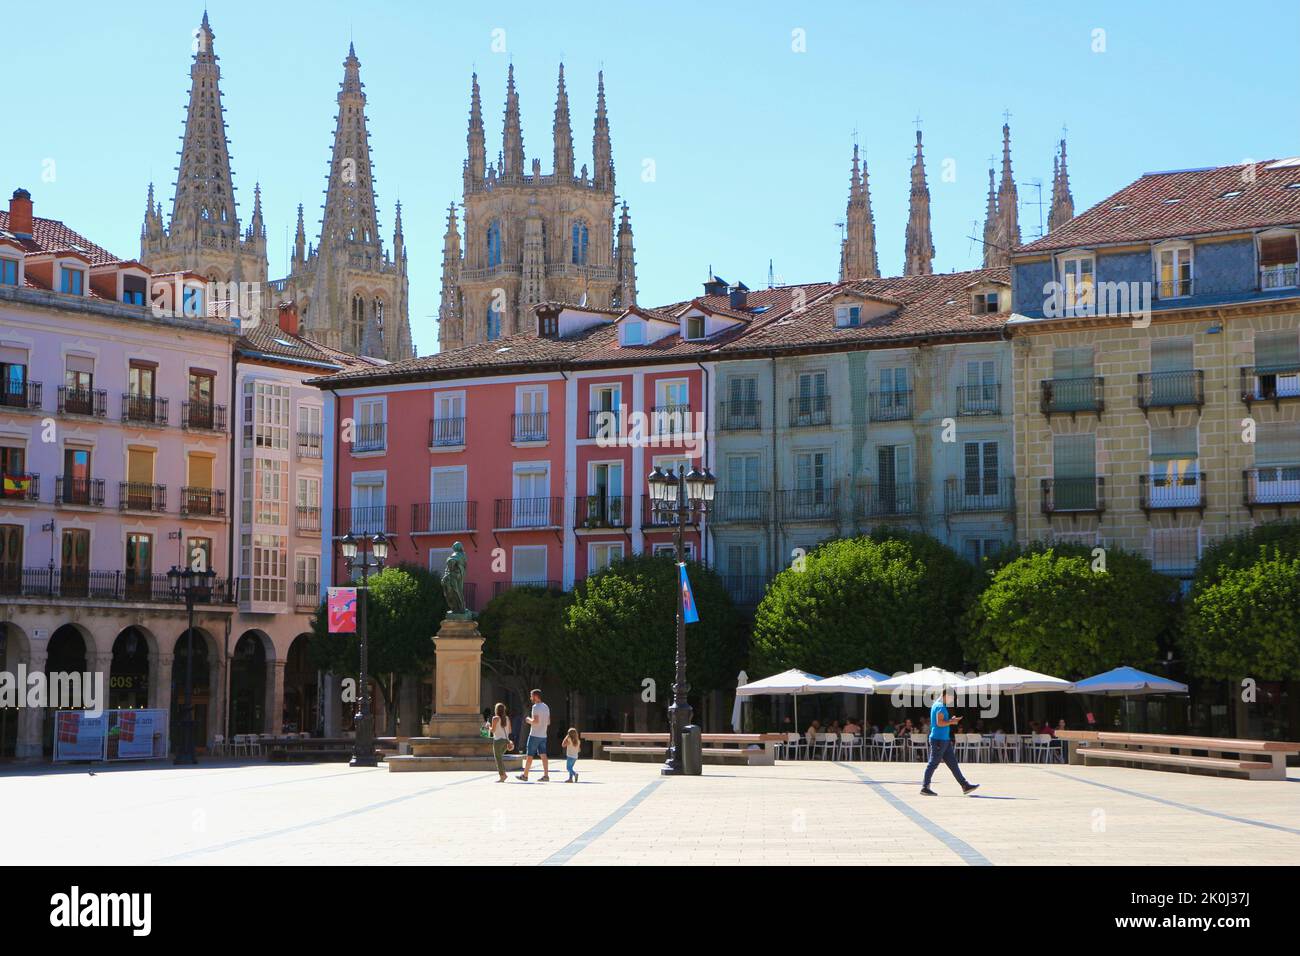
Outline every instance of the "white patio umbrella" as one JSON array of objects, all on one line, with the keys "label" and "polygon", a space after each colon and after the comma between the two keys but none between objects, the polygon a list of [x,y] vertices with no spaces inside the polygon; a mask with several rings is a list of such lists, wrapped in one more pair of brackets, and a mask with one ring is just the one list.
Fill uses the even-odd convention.
[{"label": "white patio umbrella", "polygon": [[894,694],[896,692],[918,695],[937,692],[946,686],[955,686],[964,680],[963,676],[935,667],[929,667],[911,673],[901,674],[876,682],[874,692]]},{"label": "white patio umbrella", "polygon": [[1070,690],[1074,685],[1069,681],[1014,666],[1009,666],[959,683],[955,689],[966,691],[991,690],[995,693],[1012,696],[1013,732],[1018,734],[1015,697],[1022,694]]},{"label": "white patio umbrella", "polygon": [[763,695],[794,696],[795,725],[797,730],[798,725],[797,710],[797,699],[799,695],[816,691],[810,689],[822,679],[818,676],[796,669],[791,669],[775,675],[745,684],[736,689],[737,698]]},{"label": "white patio umbrella", "polygon": [[[1147,673],[1129,666],[1121,666],[1075,683],[1069,693],[1092,694],[1103,696],[1139,696],[1161,694],[1188,694],[1188,685]],[[1124,705],[1125,726],[1128,727],[1128,707]]]},{"label": "white patio umbrella", "polygon": [[[743,698],[738,694],[734,698],[731,724],[733,731],[739,733],[743,729],[741,724],[743,717],[742,712]],[[748,681],[747,673],[743,670],[739,672],[737,679],[737,688],[744,686]]]},{"label": "white patio umbrella", "polygon": [[863,727],[867,726],[867,695],[875,693],[875,688],[878,682],[888,679],[887,675],[869,668],[863,668],[858,670],[826,678],[817,682],[813,692],[822,693],[838,693],[859,694],[863,696]]}]

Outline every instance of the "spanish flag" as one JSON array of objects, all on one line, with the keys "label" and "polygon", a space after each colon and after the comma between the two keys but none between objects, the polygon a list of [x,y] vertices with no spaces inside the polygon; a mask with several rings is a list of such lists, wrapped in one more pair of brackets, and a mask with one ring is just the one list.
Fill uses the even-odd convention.
[{"label": "spanish flag", "polygon": [[3,494],[6,496],[19,496],[26,495],[29,490],[31,481],[30,476],[24,475],[11,475],[7,474],[3,476]]}]

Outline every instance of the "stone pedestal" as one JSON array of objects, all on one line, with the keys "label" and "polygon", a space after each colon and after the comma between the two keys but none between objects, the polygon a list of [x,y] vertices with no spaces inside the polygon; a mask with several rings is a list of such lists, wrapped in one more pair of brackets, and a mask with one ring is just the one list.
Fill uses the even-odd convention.
[{"label": "stone pedestal", "polygon": [[[409,751],[386,759],[390,772],[423,771],[495,771],[490,740],[481,737],[482,712],[480,698],[482,637],[473,618],[448,618],[443,621],[435,638],[434,713],[428,726],[429,737],[412,737],[403,748]],[[507,770],[520,768],[520,758],[514,755],[506,755]]]}]

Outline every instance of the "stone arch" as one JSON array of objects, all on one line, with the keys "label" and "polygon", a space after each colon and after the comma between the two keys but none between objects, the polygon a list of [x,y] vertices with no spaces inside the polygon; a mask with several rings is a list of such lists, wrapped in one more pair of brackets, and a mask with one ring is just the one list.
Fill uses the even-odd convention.
[{"label": "stone arch", "polygon": [[[46,644],[46,658],[44,668],[47,675],[55,672],[87,673],[96,659],[94,636],[82,625],[70,622],[55,629]],[[56,707],[45,707],[44,712],[44,723],[41,737],[43,753],[48,756],[53,755],[53,735]]]},{"label": "stone arch", "polygon": [[[15,674],[19,663],[27,663],[30,659],[31,639],[22,628],[11,622],[0,622],[0,670]],[[22,712],[16,706],[7,706],[7,700],[0,708],[0,761],[13,759],[17,754],[19,716]],[[17,685],[14,692],[21,693],[25,689]]]},{"label": "stone arch", "polygon": [[270,723],[266,705],[267,665],[274,661],[274,646],[265,632],[258,629],[248,629],[235,642],[230,662],[230,693],[228,726],[231,734],[264,733]]},{"label": "stone arch", "polygon": [[107,709],[135,709],[148,707],[150,703],[151,684],[156,680],[156,666],[158,659],[158,646],[156,638],[148,629],[138,625],[129,625],[119,631],[112,644],[107,683]]},{"label": "stone arch", "polygon": [[322,714],[320,708],[320,673],[311,663],[309,651],[310,632],[304,632],[297,635],[290,644],[285,657],[284,682],[284,714],[285,730],[291,732],[306,732],[317,734],[322,724]]},{"label": "stone arch", "polygon": [[[217,730],[215,717],[219,707],[220,679],[220,650],[214,636],[204,628],[196,625],[193,631],[194,661],[192,675],[194,698],[195,740],[197,746],[205,747],[209,734]],[[156,706],[168,706],[170,711],[171,738],[174,743],[180,740],[180,721],[185,718],[188,656],[189,651],[188,628],[182,628],[173,643],[169,674],[164,675],[168,682],[166,697],[160,692],[156,698]]]}]

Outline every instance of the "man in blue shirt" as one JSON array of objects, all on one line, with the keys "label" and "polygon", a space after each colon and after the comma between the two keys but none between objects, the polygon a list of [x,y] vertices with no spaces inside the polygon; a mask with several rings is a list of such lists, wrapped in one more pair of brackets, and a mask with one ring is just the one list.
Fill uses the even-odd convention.
[{"label": "man in blue shirt", "polygon": [[941,761],[946,764],[962,788],[963,794],[968,794],[978,788],[979,784],[971,784],[964,778],[955,754],[950,728],[959,724],[961,717],[950,717],[949,710],[956,698],[952,688],[945,687],[940,696],[935,699],[930,709],[929,759],[925,772],[921,794],[929,796],[937,795],[930,786],[934,772]]}]

